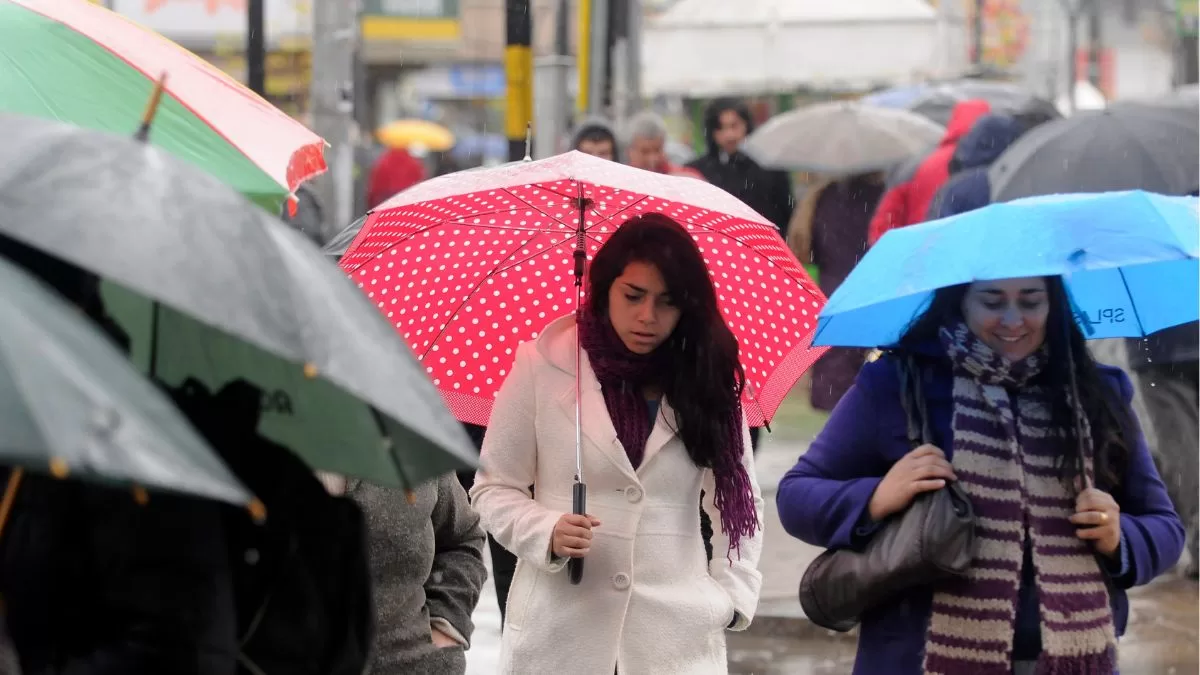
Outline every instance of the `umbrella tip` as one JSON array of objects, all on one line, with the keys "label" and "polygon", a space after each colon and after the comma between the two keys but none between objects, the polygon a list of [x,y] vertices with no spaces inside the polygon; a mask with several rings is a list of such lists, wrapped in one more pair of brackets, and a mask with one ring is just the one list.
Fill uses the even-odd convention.
[{"label": "umbrella tip", "polygon": [[266,521],[267,514],[265,505],[257,498],[252,498],[246,507],[254,522],[260,525]]},{"label": "umbrella tip", "polygon": [[149,495],[147,491],[144,487],[135,484],[132,488],[132,492],[135,502],[140,506],[144,506],[148,504],[149,500]]},{"label": "umbrella tip", "polygon": [[312,379],[316,378],[318,374],[318,370],[315,364],[311,363],[305,363],[303,370],[304,374],[307,379]]},{"label": "umbrella tip", "polygon": [[525,155],[522,161],[532,161],[531,153],[532,145],[532,137],[531,120],[527,124],[525,142]]},{"label": "umbrella tip", "polygon": [[65,479],[69,474],[69,467],[66,461],[61,458],[56,457],[49,460],[49,471],[52,476],[57,479]]},{"label": "umbrella tip", "polygon": [[134,137],[139,141],[144,142],[148,139],[150,128],[159,107],[164,90],[167,77],[165,70],[159,77],[155,84],[142,117],[141,123]]}]

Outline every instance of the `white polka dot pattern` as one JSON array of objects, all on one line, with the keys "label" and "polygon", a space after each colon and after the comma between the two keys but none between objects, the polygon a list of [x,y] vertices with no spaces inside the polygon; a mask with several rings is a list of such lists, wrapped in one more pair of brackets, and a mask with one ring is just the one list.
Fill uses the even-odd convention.
[{"label": "white polka dot pattern", "polygon": [[[438,196],[433,180],[409,190],[373,212],[340,263],[407,341],[459,420],[486,425],[493,399],[511,365],[517,345],[538,335],[550,321],[574,310],[575,298],[572,257],[579,217],[575,203],[580,192],[593,203],[585,216],[589,260],[619,224],[641,213],[661,212],[688,228],[707,262],[724,317],[740,342],[741,359],[747,373],[746,414],[754,426],[769,420],[789,389],[824,350],[810,348],[817,316],[825,300],[773,227],[725,192],[689,177],[658,176],[598,159],[581,183],[568,177],[532,182],[522,182],[520,168],[538,168],[545,160],[488,171],[461,172],[445,179],[469,175],[472,190]],[[647,192],[618,188],[600,179],[612,167],[650,177],[656,192],[693,192],[694,183],[726,197],[701,202],[666,199]],[[399,200],[422,187],[434,197],[426,201]],[[702,208],[713,200],[727,211]]]}]

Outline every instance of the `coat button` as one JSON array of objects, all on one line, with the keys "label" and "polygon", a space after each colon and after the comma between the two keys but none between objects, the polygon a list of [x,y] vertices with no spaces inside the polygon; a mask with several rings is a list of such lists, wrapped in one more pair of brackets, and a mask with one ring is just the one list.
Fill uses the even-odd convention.
[{"label": "coat button", "polygon": [[617,573],[613,578],[613,585],[618,590],[625,590],[629,588],[630,584],[630,579],[628,575],[624,573]]},{"label": "coat button", "polygon": [[635,486],[629,486],[624,490],[627,500],[631,503],[638,503],[643,497],[643,493],[641,489]]}]

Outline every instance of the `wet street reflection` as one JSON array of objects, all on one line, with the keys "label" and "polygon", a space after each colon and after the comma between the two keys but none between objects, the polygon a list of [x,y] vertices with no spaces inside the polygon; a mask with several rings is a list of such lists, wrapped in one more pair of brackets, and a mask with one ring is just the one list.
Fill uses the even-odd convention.
[{"label": "wet street reflection", "polygon": [[[1122,675],[1192,675],[1200,669],[1200,651],[1198,647],[1198,626],[1200,622],[1200,588],[1195,581],[1172,576],[1131,592],[1130,627],[1121,644],[1120,662]],[[730,634],[730,674],[735,675],[838,675],[851,673],[854,661],[855,640],[851,637],[824,634],[819,631],[807,630],[811,635],[805,638],[788,638],[749,633]]]}]

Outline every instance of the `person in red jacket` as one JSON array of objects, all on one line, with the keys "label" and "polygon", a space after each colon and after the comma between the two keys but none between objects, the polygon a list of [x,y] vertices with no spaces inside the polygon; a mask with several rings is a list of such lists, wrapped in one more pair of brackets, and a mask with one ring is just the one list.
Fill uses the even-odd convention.
[{"label": "person in red jacket", "polygon": [[893,186],[881,199],[869,226],[868,235],[868,245],[872,245],[889,230],[922,222],[937,191],[949,176],[948,166],[958,142],[972,127],[977,120],[991,110],[989,104],[985,100],[973,99],[960,102],[955,106],[943,137],[937,148],[922,161],[910,180]]},{"label": "person in red jacket", "polygon": [[406,149],[392,148],[383,153],[372,168],[368,185],[368,209],[373,209],[394,195],[425,179],[425,168],[421,161],[415,158]]}]

